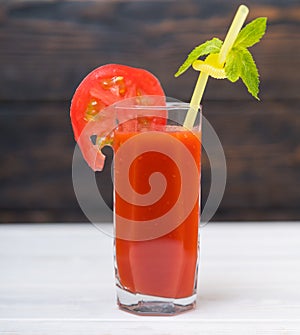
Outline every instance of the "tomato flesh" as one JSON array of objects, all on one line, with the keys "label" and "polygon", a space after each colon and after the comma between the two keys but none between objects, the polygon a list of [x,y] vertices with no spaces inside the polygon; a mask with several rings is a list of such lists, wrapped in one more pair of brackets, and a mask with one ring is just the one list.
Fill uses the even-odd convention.
[{"label": "tomato flesh", "polygon": [[[75,139],[79,145],[83,155],[87,162],[93,170],[102,170],[105,157],[99,152],[99,148],[94,145],[89,137],[95,130],[93,126],[85,127],[89,124],[95,121],[103,109],[121,100],[132,97],[146,95],[164,96],[164,92],[157,78],[149,72],[145,70],[117,64],[108,64],[95,69],[85,77],[76,90],[72,100],[70,111],[71,120]],[[149,120],[149,122],[157,122],[154,120]]]}]

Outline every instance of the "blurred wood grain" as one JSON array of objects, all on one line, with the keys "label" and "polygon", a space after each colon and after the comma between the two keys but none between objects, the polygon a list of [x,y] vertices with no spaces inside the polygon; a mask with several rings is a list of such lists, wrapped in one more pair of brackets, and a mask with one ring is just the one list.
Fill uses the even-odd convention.
[{"label": "blurred wood grain", "polygon": [[[185,101],[189,100],[197,75],[191,70],[176,80],[173,75],[187,53],[200,43],[214,36],[223,39],[239,2],[218,0],[186,1],[165,0],[147,1],[140,0],[62,1],[13,0],[0,2],[0,147],[1,159],[0,182],[0,222],[85,221],[73,193],[71,170],[74,143],[69,122],[69,103],[76,86],[89,71],[105,63],[120,63],[148,69],[159,78],[168,95]],[[225,195],[215,220],[295,220],[300,218],[300,143],[300,120],[299,116],[300,98],[300,5],[299,1],[247,0],[250,11],[248,21],[259,16],[268,16],[268,31],[263,41],[252,49],[261,74],[261,102],[253,101],[240,82],[233,84],[224,81],[210,80],[205,95],[204,114],[215,128],[224,147],[228,168],[228,180]],[[108,170],[97,176],[98,182],[107,202],[111,205],[111,185]],[[205,197],[209,189],[209,162],[203,161],[203,192]],[[104,210],[103,219],[112,217]]]},{"label": "blurred wood grain", "polygon": [[[197,75],[191,71],[175,81],[173,75],[187,53],[202,41],[212,38],[212,34],[223,39],[236,7],[237,1],[155,1],[100,1],[91,2],[79,1],[75,2],[53,1],[42,2],[36,1],[6,1],[2,6],[0,38],[1,44],[1,58],[0,99],[27,100],[46,99],[57,100],[69,98],[77,85],[88,71],[102,64],[116,62],[149,69],[159,77],[169,96],[175,96],[181,99],[189,99]],[[267,37],[252,50],[261,70],[262,90],[261,99],[299,98],[299,65],[300,42],[299,35],[300,6],[297,2],[287,1],[280,5],[271,5],[273,2],[252,1],[250,19],[259,16],[268,16],[269,20]],[[241,84],[234,87],[229,83],[220,85],[216,81],[212,81],[205,95],[209,99],[248,99],[248,95]]]}]

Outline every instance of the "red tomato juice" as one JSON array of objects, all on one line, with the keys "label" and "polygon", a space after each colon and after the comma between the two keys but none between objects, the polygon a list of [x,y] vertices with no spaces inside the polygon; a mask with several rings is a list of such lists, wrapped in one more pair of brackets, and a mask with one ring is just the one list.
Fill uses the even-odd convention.
[{"label": "red tomato juice", "polygon": [[[190,296],[195,293],[195,285],[197,274],[198,244],[199,206],[200,172],[201,148],[200,133],[190,132],[181,127],[176,127],[175,130],[169,130],[165,132],[183,143],[191,154],[197,167],[197,180],[192,181],[197,187],[198,194],[196,201],[188,198],[183,199],[182,208],[193,200],[190,212],[181,224],[163,235],[147,240],[126,240],[117,236],[115,240],[115,259],[119,283],[124,289],[133,293],[163,297],[182,298]],[[124,199],[115,191],[115,213],[119,216],[135,221],[156,219],[171,210],[178,198],[181,187],[180,171],[176,163],[169,157],[161,152],[147,151],[138,156],[132,163],[129,170],[129,180],[134,190],[142,195],[150,191],[149,176],[156,171],[162,173],[166,179],[166,189],[162,197],[152,205],[146,206],[140,206],[132,203],[131,199]],[[114,146],[115,154],[126,141],[139,134],[140,132],[116,130],[114,134]],[[122,173],[122,162],[118,162],[116,155],[115,160],[115,170],[114,181],[116,190],[122,179],[128,177]],[[171,146],[167,149],[170,157],[177,155],[176,146]],[[156,132],[152,132],[149,141],[155,141]],[[119,222],[116,217],[115,227],[117,231]],[[142,140],[139,146],[146,145]]]}]

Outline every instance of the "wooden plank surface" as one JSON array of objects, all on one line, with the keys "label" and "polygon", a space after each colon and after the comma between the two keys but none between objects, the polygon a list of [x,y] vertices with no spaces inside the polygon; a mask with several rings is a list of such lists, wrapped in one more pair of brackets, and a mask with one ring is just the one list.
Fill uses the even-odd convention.
[{"label": "wooden plank surface", "polygon": [[[185,100],[190,98],[196,75],[191,71],[175,81],[173,76],[187,53],[197,45],[215,35],[223,39],[239,1],[187,1],[46,1],[5,1],[1,6],[0,43],[1,47],[0,60],[1,67],[0,88],[0,99],[69,99],[80,80],[92,69],[102,64],[116,62],[149,69],[158,76],[166,90],[167,95]],[[258,16],[268,16],[269,20],[266,39],[252,49],[261,71],[262,89],[261,98],[299,98],[298,84],[300,79],[299,69],[300,37],[299,25],[300,19],[300,6],[298,1],[249,1],[250,11],[249,21]],[[245,89],[239,83],[233,88],[230,83],[218,83],[212,79],[206,94],[207,99],[248,99]]]},{"label": "wooden plank surface", "polygon": [[[214,219],[219,220],[223,218],[234,220],[245,218],[249,220],[259,219],[278,220],[284,218],[295,219],[300,215],[299,202],[300,191],[298,182],[300,178],[300,118],[294,115],[299,112],[296,101],[261,102],[225,101],[219,102],[207,101],[203,113],[214,127],[223,145],[227,161],[228,177],[225,195],[220,208]],[[2,213],[0,221],[49,221],[81,221],[85,220],[77,204],[73,189],[71,172],[74,143],[68,116],[69,103],[26,103],[0,103],[1,114],[0,119],[0,150],[2,158],[0,180],[1,185],[0,192]],[[112,206],[112,189],[109,164],[103,172],[97,174],[99,188],[109,205]],[[210,164],[204,156],[202,182],[204,201],[210,186]],[[103,213],[103,221],[111,219],[111,214],[104,208],[100,208]],[[106,151],[110,163],[112,155],[111,150]],[[227,117],[219,117],[224,113]]]},{"label": "wooden plank surface", "polygon": [[[176,80],[173,75],[187,53],[196,45],[214,35],[223,38],[239,1],[212,0],[192,1],[159,0],[155,1],[131,0],[73,1],[47,1],[13,0],[0,2],[0,149],[1,158],[0,181],[0,222],[48,222],[85,221],[73,192],[71,176],[71,161],[74,147],[68,113],[70,99],[78,83],[90,70],[104,63],[115,62],[146,68],[159,77],[167,95],[188,101],[197,75],[191,71]],[[300,152],[299,142],[300,68],[300,1],[251,0],[247,2],[251,10],[249,20],[259,16],[269,16],[267,35],[261,43],[252,49],[261,72],[261,103],[252,100],[241,83],[233,84],[210,79],[205,95],[204,113],[215,128],[224,146],[228,168],[228,180],[225,195],[215,220],[294,220],[300,218],[300,208],[298,204],[300,196],[299,178]],[[112,193],[109,170],[97,175],[99,185],[107,203],[111,206]],[[203,159],[203,188],[204,200],[209,188],[209,163]],[[104,208],[102,220],[111,220],[111,214]]]},{"label": "wooden plank surface", "polygon": [[[113,248],[112,239],[90,225],[0,225],[0,332],[4,334],[18,334],[22,335],[41,334],[45,335],[62,334],[142,334],[185,334],[189,335],[204,334],[298,334],[300,330],[300,266],[300,224],[293,224],[285,222],[269,224],[258,222],[249,224],[221,224],[211,223],[200,230],[201,244],[197,305],[195,310],[173,317],[140,317],[118,310],[116,303],[113,262]],[[101,225],[102,229],[109,229],[108,225]]]}]

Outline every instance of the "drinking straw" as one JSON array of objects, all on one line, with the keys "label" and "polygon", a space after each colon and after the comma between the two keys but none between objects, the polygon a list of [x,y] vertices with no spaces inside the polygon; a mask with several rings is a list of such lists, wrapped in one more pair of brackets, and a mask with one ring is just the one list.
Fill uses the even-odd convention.
[{"label": "drinking straw", "polygon": [[[244,5],[240,5],[237,11],[223,43],[219,54],[218,61],[221,66],[223,66],[226,59],[228,53],[232,47],[244,23],[249,12],[249,9]],[[201,101],[208,79],[209,75],[202,71],[199,76],[190,102],[190,107],[185,119],[183,126],[189,129],[192,129],[194,124]]]}]

